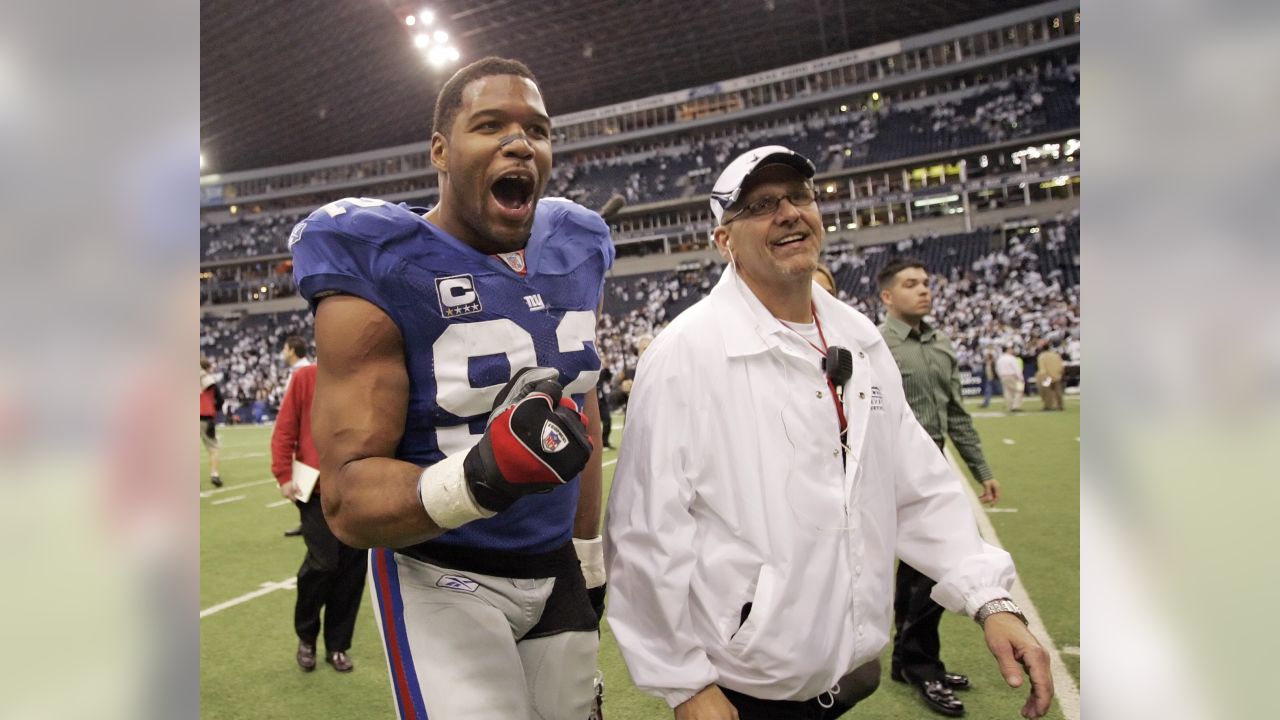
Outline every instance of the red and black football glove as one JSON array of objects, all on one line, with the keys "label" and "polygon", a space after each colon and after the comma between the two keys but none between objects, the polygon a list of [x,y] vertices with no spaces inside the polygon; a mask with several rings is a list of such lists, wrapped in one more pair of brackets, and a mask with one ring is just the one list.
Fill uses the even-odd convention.
[{"label": "red and black football glove", "polygon": [[468,452],[463,465],[467,485],[477,504],[493,512],[505,510],[519,498],[531,493],[546,492],[573,479],[586,465],[592,453],[592,445],[586,430],[586,420],[571,399],[562,397],[562,386],[557,382],[558,374],[553,368],[523,368],[505,385],[496,398],[487,428],[479,443]]}]

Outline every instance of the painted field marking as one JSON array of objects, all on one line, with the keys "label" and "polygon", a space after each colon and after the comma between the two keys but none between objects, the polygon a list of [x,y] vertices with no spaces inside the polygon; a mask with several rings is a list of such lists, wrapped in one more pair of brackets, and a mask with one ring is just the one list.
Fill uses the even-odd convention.
[{"label": "painted field marking", "polygon": [[200,611],[201,619],[230,608],[239,605],[277,590],[296,589],[296,575],[277,582],[263,582],[259,589]]},{"label": "painted field marking", "polygon": [[213,505],[218,505],[225,504],[238,501],[245,499],[246,496],[242,495],[234,496],[218,500],[212,502]]},{"label": "painted field marking", "polygon": [[270,508],[278,507],[284,505],[288,504],[292,504],[293,501],[289,499],[283,499],[278,501],[266,504],[265,507]]},{"label": "painted field marking", "polygon": [[210,490],[202,491],[199,497],[207,498],[217,494],[227,492],[238,489],[256,486],[276,482],[275,478],[268,478],[263,480],[222,487]]}]

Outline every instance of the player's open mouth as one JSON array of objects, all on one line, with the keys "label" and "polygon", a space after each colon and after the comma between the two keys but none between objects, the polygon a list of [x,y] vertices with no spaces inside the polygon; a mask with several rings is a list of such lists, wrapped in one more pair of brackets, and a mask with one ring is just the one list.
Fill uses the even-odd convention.
[{"label": "player's open mouth", "polygon": [[506,210],[518,213],[526,209],[531,203],[534,193],[534,181],[532,176],[522,173],[508,173],[501,176],[491,187],[491,192],[498,205]]}]

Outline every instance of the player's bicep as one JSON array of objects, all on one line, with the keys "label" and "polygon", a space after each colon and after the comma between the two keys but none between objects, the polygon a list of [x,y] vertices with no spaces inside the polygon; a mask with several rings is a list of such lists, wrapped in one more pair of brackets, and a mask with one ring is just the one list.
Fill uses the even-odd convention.
[{"label": "player's bicep", "polygon": [[353,296],[337,295],[322,299],[316,311],[317,384],[313,410],[313,435],[321,457],[322,469],[336,470],[347,463],[368,457],[392,457],[403,433],[408,400],[409,379],[405,363],[402,337],[396,324],[380,308],[365,300]]}]

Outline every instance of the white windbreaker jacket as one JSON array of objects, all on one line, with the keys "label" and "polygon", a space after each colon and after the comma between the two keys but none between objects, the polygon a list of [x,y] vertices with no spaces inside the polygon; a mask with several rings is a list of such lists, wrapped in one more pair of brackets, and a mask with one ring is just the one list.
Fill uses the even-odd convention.
[{"label": "white windbreaker jacket", "polygon": [[609,621],[635,684],[675,707],[712,682],[763,699],[809,700],[832,687],[839,678],[878,655],[889,639],[895,555],[939,582],[931,594],[943,607],[972,614],[986,601],[1007,596],[1015,573],[1010,555],[981,541],[963,484],[914,417],[905,399],[897,366],[877,329],[865,316],[815,287],[814,302],[827,343],[851,350],[855,369],[842,394],[849,428],[847,464],[842,466],[837,417],[817,351],[772,316],[729,266],[713,291],[659,334],[640,361],[628,409],[618,465],[608,503],[605,538],[609,588]]}]

